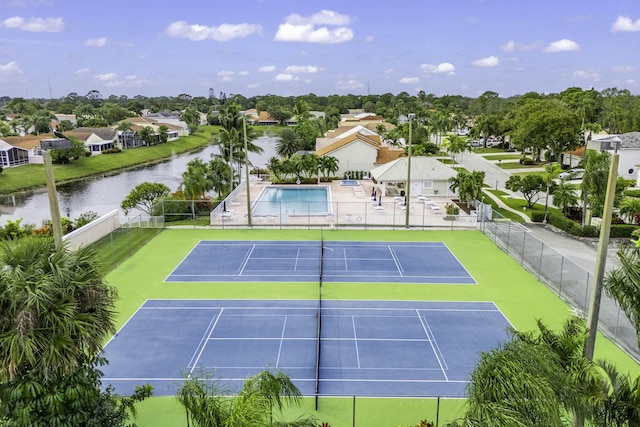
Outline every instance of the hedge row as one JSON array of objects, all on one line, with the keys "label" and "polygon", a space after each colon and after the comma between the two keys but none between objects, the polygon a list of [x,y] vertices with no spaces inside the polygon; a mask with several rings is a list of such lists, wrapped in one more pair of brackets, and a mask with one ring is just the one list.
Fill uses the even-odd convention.
[{"label": "hedge row", "polygon": [[[547,222],[552,225],[572,235],[582,237],[599,237],[599,229],[594,226],[583,226],[573,221],[561,214],[556,212],[547,212]],[[627,238],[631,237],[632,232],[639,227],[635,225],[625,224],[612,224],[610,231],[610,238]],[[533,212],[531,216],[533,222],[544,222],[544,212]]]}]

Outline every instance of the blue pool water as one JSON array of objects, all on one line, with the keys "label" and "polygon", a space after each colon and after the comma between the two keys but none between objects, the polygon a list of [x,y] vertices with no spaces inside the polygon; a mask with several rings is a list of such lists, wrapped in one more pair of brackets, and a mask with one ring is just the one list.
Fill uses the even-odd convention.
[{"label": "blue pool water", "polygon": [[358,181],[356,180],[341,180],[341,186],[356,186],[358,185]]},{"label": "blue pool water", "polygon": [[284,215],[298,216],[315,215],[326,215],[330,213],[330,191],[328,186],[267,186],[260,194],[254,204],[252,210],[253,215],[261,216]]}]

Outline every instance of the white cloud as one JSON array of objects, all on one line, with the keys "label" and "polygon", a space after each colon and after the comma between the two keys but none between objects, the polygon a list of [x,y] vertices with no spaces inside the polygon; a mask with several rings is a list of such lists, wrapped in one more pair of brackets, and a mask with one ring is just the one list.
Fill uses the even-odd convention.
[{"label": "white cloud", "polygon": [[515,50],[515,47],[516,45],[514,41],[508,41],[506,44],[501,46],[501,50],[505,51],[506,52],[510,52]]},{"label": "white cloud", "polygon": [[383,72],[386,74],[390,74],[394,72],[394,69],[392,68],[388,68],[390,69],[387,69]]},{"label": "white cloud", "polygon": [[232,71],[224,70],[217,72],[217,76],[223,81],[231,81],[234,74],[236,74]]},{"label": "white cloud", "polygon": [[252,83],[247,85],[247,88],[252,89],[259,87],[260,85],[256,83]]},{"label": "white cloud", "polygon": [[276,70],[276,67],[273,65],[269,65],[267,66],[263,66],[258,68],[258,71],[261,72],[272,72]]},{"label": "white cloud", "polygon": [[224,23],[219,26],[208,26],[196,24],[189,24],[184,21],[178,21],[169,25],[165,30],[165,34],[171,37],[180,38],[185,38],[194,41],[201,41],[211,39],[218,41],[228,41],[237,38],[246,37],[253,34],[262,34],[262,25],[244,23],[240,24],[230,24]]},{"label": "white cloud", "polygon": [[572,77],[576,78],[577,79],[585,79],[593,81],[600,81],[601,77],[601,74],[599,70],[578,70],[572,73]]},{"label": "white cloud", "polygon": [[238,75],[242,76],[246,76],[249,75],[249,71],[240,71],[239,73],[238,71]]},{"label": "white cloud", "polygon": [[579,51],[580,47],[578,43],[568,39],[560,39],[562,40],[555,41],[551,43],[546,47],[544,49],[545,52],[551,52],[574,51]]},{"label": "white cloud", "polygon": [[633,66],[614,66],[613,68],[612,66],[612,71],[622,73],[626,73],[635,72],[637,68]]},{"label": "white cloud", "polygon": [[491,56],[479,59],[472,62],[472,65],[479,67],[495,67],[499,65],[500,63],[500,59],[495,56]]},{"label": "white cloud", "polygon": [[304,17],[294,13],[286,17],[284,23],[280,24],[274,37],[274,41],[297,42],[324,43],[335,44],[350,41],[354,35],[352,30],[347,26],[351,21],[350,16],[327,10],[323,10],[308,17]]},{"label": "white cloud", "polygon": [[635,79],[628,79],[627,78],[626,83],[631,86],[635,86],[637,82]]},{"label": "white cloud", "polygon": [[442,73],[446,73],[449,75],[455,75],[455,67],[452,63],[444,62],[446,63],[441,63],[437,65],[427,64],[423,64],[420,66],[421,70],[425,73],[431,73],[435,74]]},{"label": "white cloud", "polygon": [[61,32],[64,28],[63,18],[33,18],[27,19],[17,16],[14,17],[8,18],[3,21],[3,25],[8,28],[14,28],[26,31],[37,32]]},{"label": "white cloud", "polygon": [[400,84],[416,84],[420,82],[420,79],[417,77],[403,77],[405,78],[401,78],[399,81]]},{"label": "white cloud", "polygon": [[105,37],[99,37],[101,38],[93,39],[89,39],[85,40],[84,44],[85,46],[96,47],[101,47],[106,45],[107,43],[107,38]]},{"label": "white cloud", "polygon": [[636,19],[634,22],[629,16],[618,16],[617,20],[612,24],[611,31],[614,32],[636,32],[640,31],[640,19]]},{"label": "white cloud", "polygon": [[14,77],[23,74],[22,70],[14,60],[6,64],[0,64],[0,81],[5,81],[5,82]]},{"label": "white cloud", "polygon": [[370,43],[374,41],[375,39],[376,38],[372,35],[368,35],[370,36],[365,37],[365,41],[366,43]]},{"label": "white cloud", "polygon": [[360,89],[364,88],[364,84],[354,79],[350,79],[350,80],[343,81],[339,81],[336,83],[336,87],[341,90],[353,90]]},{"label": "white cloud", "polygon": [[285,22],[295,25],[305,25],[309,24],[316,25],[327,25],[342,26],[350,24],[351,20],[350,16],[338,13],[338,12],[327,10],[322,10],[308,17],[304,17],[295,13],[289,15],[285,20]]},{"label": "white cloud", "polygon": [[85,68],[75,71],[75,74],[82,74],[86,73],[90,71],[90,68]]},{"label": "white cloud", "polygon": [[277,81],[293,81],[299,79],[291,74],[289,74],[282,73],[277,75],[276,74],[275,79]]},{"label": "white cloud", "polygon": [[103,74],[99,74],[94,76],[94,78],[101,81],[105,81],[105,82],[114,80],[118,78],[118,75],[115,73],[105,73]]},{"label": "white cloud", "polygon": [[119,88],[137,88],[144,87],[148,86],[152,84],[149,80],[139,78],[135,75],[126,75],[123,80],[114,80],[110,81],[105,84],[106,87]]},{"label": "white cloud", "polygon": [[306,66],[297,66],[291,65],[293,66],[289,66],[285,69],[285,73],[298,74],[298,73],[313,74],[326,70],[322,67],[308,65]]}]

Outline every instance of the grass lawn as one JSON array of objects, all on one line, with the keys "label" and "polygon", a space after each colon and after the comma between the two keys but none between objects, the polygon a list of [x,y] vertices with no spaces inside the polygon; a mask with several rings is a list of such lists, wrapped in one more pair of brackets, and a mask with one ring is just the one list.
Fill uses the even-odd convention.
[{"label": "grass lawn", "polygon": [[[84,157],[74,160],[70,164],[53,166],[56,183],[62,183],[81,179],[92,176],[99,175],[142,165],[169,158],[173,155],[203,148],[211,144],[215,127],[205,126],[197,133],[164,144],[125,150],[119,153],[98,155],[89,157]],[[5,168],[0,177],[0,194],[6,194],[46,186],[44,168],[43,164],[30,164],[13,168]]]},{"label": "grass lawn", "polygon": [[513,169],[517,169],[538,168],[542,168],[544,167],[544,163],[537,164],[531,165],[525,165],[521,164],[518,162],[504,162],[497,165],[502,169],[508,170]]},{"label": "grass lawn", "polygon": [[[431,241],[444,242],[477,282],[477,285],[354,283],[324,283],[322,290],[324,299],[459,301],[493,301],[514,327],[520,330],[534,330],[538,318],[553,328],[560,327],[570,312],[569,307],[479,231],[349,230],[324,230],[324,241],[340,240],[353,241]],[[167,229],[160,233],[131,257],[106,276],[107,281],[118,288],[120,298],[117,308],[117,323],[119,328],[129,319],[145,300],[153,298],[177,299],[317,299],[318,286],[316,282],[304,283],[163,283],[165,278],[200,240],[303,240],[320,241],[320,230],[233,230],[205,229],[189,230]],[[355,426],[401,426],[414,425],[422,419],[436,420],[436,399],[384,398],[356,398],[355,403]],[[313,406],[313,398],[305,399],[304,408],[287,412],[287,419],[292,419],[301,413],[308,413],[333,426],[351,426],[354,415],[354,398],[320,398],[318,412]],[[158,426],[181,426],[185,424],[185,413],[174,397],[155,397],[139,405],[138,425],[142,427]],[[638,375],[640,367],[604,337],[598,336],[595,358],[606,358],[614,362],[621,371]],[[458,398],[440,401],[440,425],[458,416],[464,402]]]},{"label": "grass lawn", "polygon": [[522,158],[522,154],[518,153],[502,153],[504,154],[486,155],[482,157],[486,159],[491,161],[496,160],[518,160]]}]

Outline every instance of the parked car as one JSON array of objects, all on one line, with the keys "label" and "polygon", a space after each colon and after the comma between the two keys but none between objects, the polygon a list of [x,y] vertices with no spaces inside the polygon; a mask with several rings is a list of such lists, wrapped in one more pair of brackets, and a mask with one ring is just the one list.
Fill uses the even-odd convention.
[{"label": "parked car", "polygon": [[562,180],[569,179],[582,179],[582,178],[584,174],[584,169],[580,168],[575,168],[563,172],[558,175],[558,178]]}]

